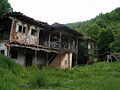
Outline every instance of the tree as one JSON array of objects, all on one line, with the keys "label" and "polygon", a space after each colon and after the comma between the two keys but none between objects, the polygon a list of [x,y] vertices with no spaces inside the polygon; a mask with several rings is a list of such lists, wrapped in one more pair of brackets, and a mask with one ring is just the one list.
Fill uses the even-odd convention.
[{"label": "tree", "polygon": [[94,24],[88,25],[89,26],[85,29],[85,33],[88,35],[86,36],[89,36],[95,40],[98,40],[98,35],[101,30],[101,29],[97,24],[93,23]]},{"label": "tree", "polygon": [[[102,14],[102,13],[97,16],[94,18],[93,19],[82,22],[71,23],[67,26],[69,26],[74,29],[78,31],[83,33],[84,35],[85,36],[90,37],[96,41],[96,43],[94,45],[99,48],[95,48],[95,53],[96,53],[100,54],[105,52],[110,51],[116,54],[120,57],[120,15],[119,17],[120,13],[120,8],[116,8],[116,9],[110,12],[111,13]],[[83,43],[79,44],[79,47],[81,47],[79,50],[80,53],[79,57],[81,54],[81,52],[87,52],[87,49],[85,49],[85,45],[87,44],[81,44]],[[88,55],[84,55],[85,56],[81,57],[81,59],[85,60],[87,56]]]},{"label": "tree", "polygon": [[9,0],[0,0],[0,16],[2,16],[7,13],[12,11],[13,10],[9,2],[7,1]]},{"label": "tree", "polygon": [[88,42],[79,40],[78,45],[78,64],[86,64],[89,58],[88,49]]},{"label": "tree", "polygon": [[116,36],[114,41],[110,44],[110,46],[113,52],[119,56],[120,56],[120,29],[118,30],[116,30],[115,35]]},{"label": "tree", "polygon": [[98,51],[100,55],[101,54],[108,51],[111,51],[110,45],[114,40],[114,34],[112,30],[110,29],[112,28],[108,28],[104,30],[99,33],[98,47]]}]

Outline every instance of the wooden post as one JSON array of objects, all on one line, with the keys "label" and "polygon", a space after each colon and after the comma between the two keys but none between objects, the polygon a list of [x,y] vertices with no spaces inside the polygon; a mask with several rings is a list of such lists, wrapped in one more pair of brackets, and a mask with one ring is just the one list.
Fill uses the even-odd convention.
[{"label": "wooden post", "polygon": [[48,43],[49,48],[50,46],[50,40],[51,34],[49,32]]},{"label": "wooden post", "polygon": [[78,63],[78,36],[76,39],[76,47],[77,51],[76,56],[76,66]]},{"label": "wooden post", "polygon": [[35,63],[37,60],[37,50],[35,50],[35,56],[33,64],[37,64]]},{"label": "wooden post", "polygon": [[76,55],[76,67],[78,63],[78,52]]},{"label": "wooden post", "polygon": [[62,69],[60,68],[62,68],[61,65],[61,54],[60,56],[61,52],[60,50],[58,60],[59,60],[59,64],[58,68]]},{"label": "wooden post", "polygon": [[38,37],[37,42],[37,47],[39,45],[40,41],[39,42],[40,33],[40,29],[38,32],[38,36],[37,39]]},{"label": "wooden post", "polygon": [[76,47],[78,53],[78,36],[76,39]]},{"label": "wooden post", "polygon": [[10,58],[11,54],[10,51],[11,47],[9,45],[8,47],[7,56],[9,56]]},{"label": "wooden post", "polygon": [[62,33],[60,31],[59,43],[59,47],[61,50],[61,43],[62,37]]},{"label": "wooden post", "polygon": [[70,63],[70,53],[68,53],[68,68],[71,68]]},{"label": "wooden post", "polygon": [[26,44],[25,47],[25,59],[24,66],[28,65],[27,64],[26,57],[27,52],[26,49]]},{"label": "wooden post", "polygon": [[12,20],[12,22],[10,34],[10,38],[9,39],[11,43],[12,37],[12,32],[14,24],[14,20]]},{"label": "wooden post", "polygon": [[71,49],[71,46],[70,48],[71,44],[71,37],[69,35],[68,38],[69,36],[68,41],[68,49]]},{"label": "wooden post", "polygon": [[46,62],[45,63],[47,67],[48,65],[48,52],[46,52]]}]

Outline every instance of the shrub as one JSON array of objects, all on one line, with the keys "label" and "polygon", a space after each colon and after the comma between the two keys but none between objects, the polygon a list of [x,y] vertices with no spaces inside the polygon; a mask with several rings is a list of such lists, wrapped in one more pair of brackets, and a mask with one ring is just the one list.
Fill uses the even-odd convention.
[{"label": "shrub", "polygon": [[34,88],[47,87],[47,78],[46,80],[45,76],[41,75],[36,75],[38,76],[34,75],[34,77],[33,77],[29,80],[30,84],[30,86]]}]

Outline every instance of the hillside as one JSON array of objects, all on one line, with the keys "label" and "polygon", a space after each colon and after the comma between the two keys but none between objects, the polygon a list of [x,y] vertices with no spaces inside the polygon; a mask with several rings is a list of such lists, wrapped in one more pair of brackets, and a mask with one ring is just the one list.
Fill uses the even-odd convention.
[{"label": "hillside", "polygon": [[102,13],[97,16],[94,18],[90,20],[82,22],[71,23],[65,24],[68,26],[74,29],[75,29],[80,32],[84,34],[85,36],[90,37],[97,41],[96,45],[98,48],[98,53],[101,54],[108,51],[112,52],[119,56],[120,56],[120,8],[116,8],[116,9],[110,12],[111,13],[102,14]]},{"label": "hillside", "polygon": [[26,68],[22,66],[17,64],[12,60],[7,57],[1,56],[0,54],[0,82],[1,80],[0,86],[0,90],[25,90],[44,89],[48,89],[67,90],[71,89],[76,90],[119,90],[120,88],[120,62],[108,63],[102,62],[104,63],[97,63],[92,65],[80,66],[73,68],[75,69],[67,70],[60,70],[52,68],[47,67],[43,67],[42,69],[37,68],[36,66],[31,66],[33,67]]}]

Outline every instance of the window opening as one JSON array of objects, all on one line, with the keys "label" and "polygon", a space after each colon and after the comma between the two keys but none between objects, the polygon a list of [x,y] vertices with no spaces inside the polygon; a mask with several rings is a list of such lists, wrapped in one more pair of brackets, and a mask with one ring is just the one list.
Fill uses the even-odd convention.
[{"label": "window opening", "polygon": [[22,26],[20,24],[18,27],[18,32],[22,32]]},{"label": "window opening", "polygon": [[23,27],[22,25],[18,25],[18,32],[23,33],[27,32],[26,31],[26,27],[25,26]]},{"label": "window opening", "polygon": [[37,30],[33,29],[31,31],[31,35],[36,36],[37,36]]},{"label": "window opening", "polygon": [[25,33],[26,29],[26,27],[23,27],[23,33]]}]

